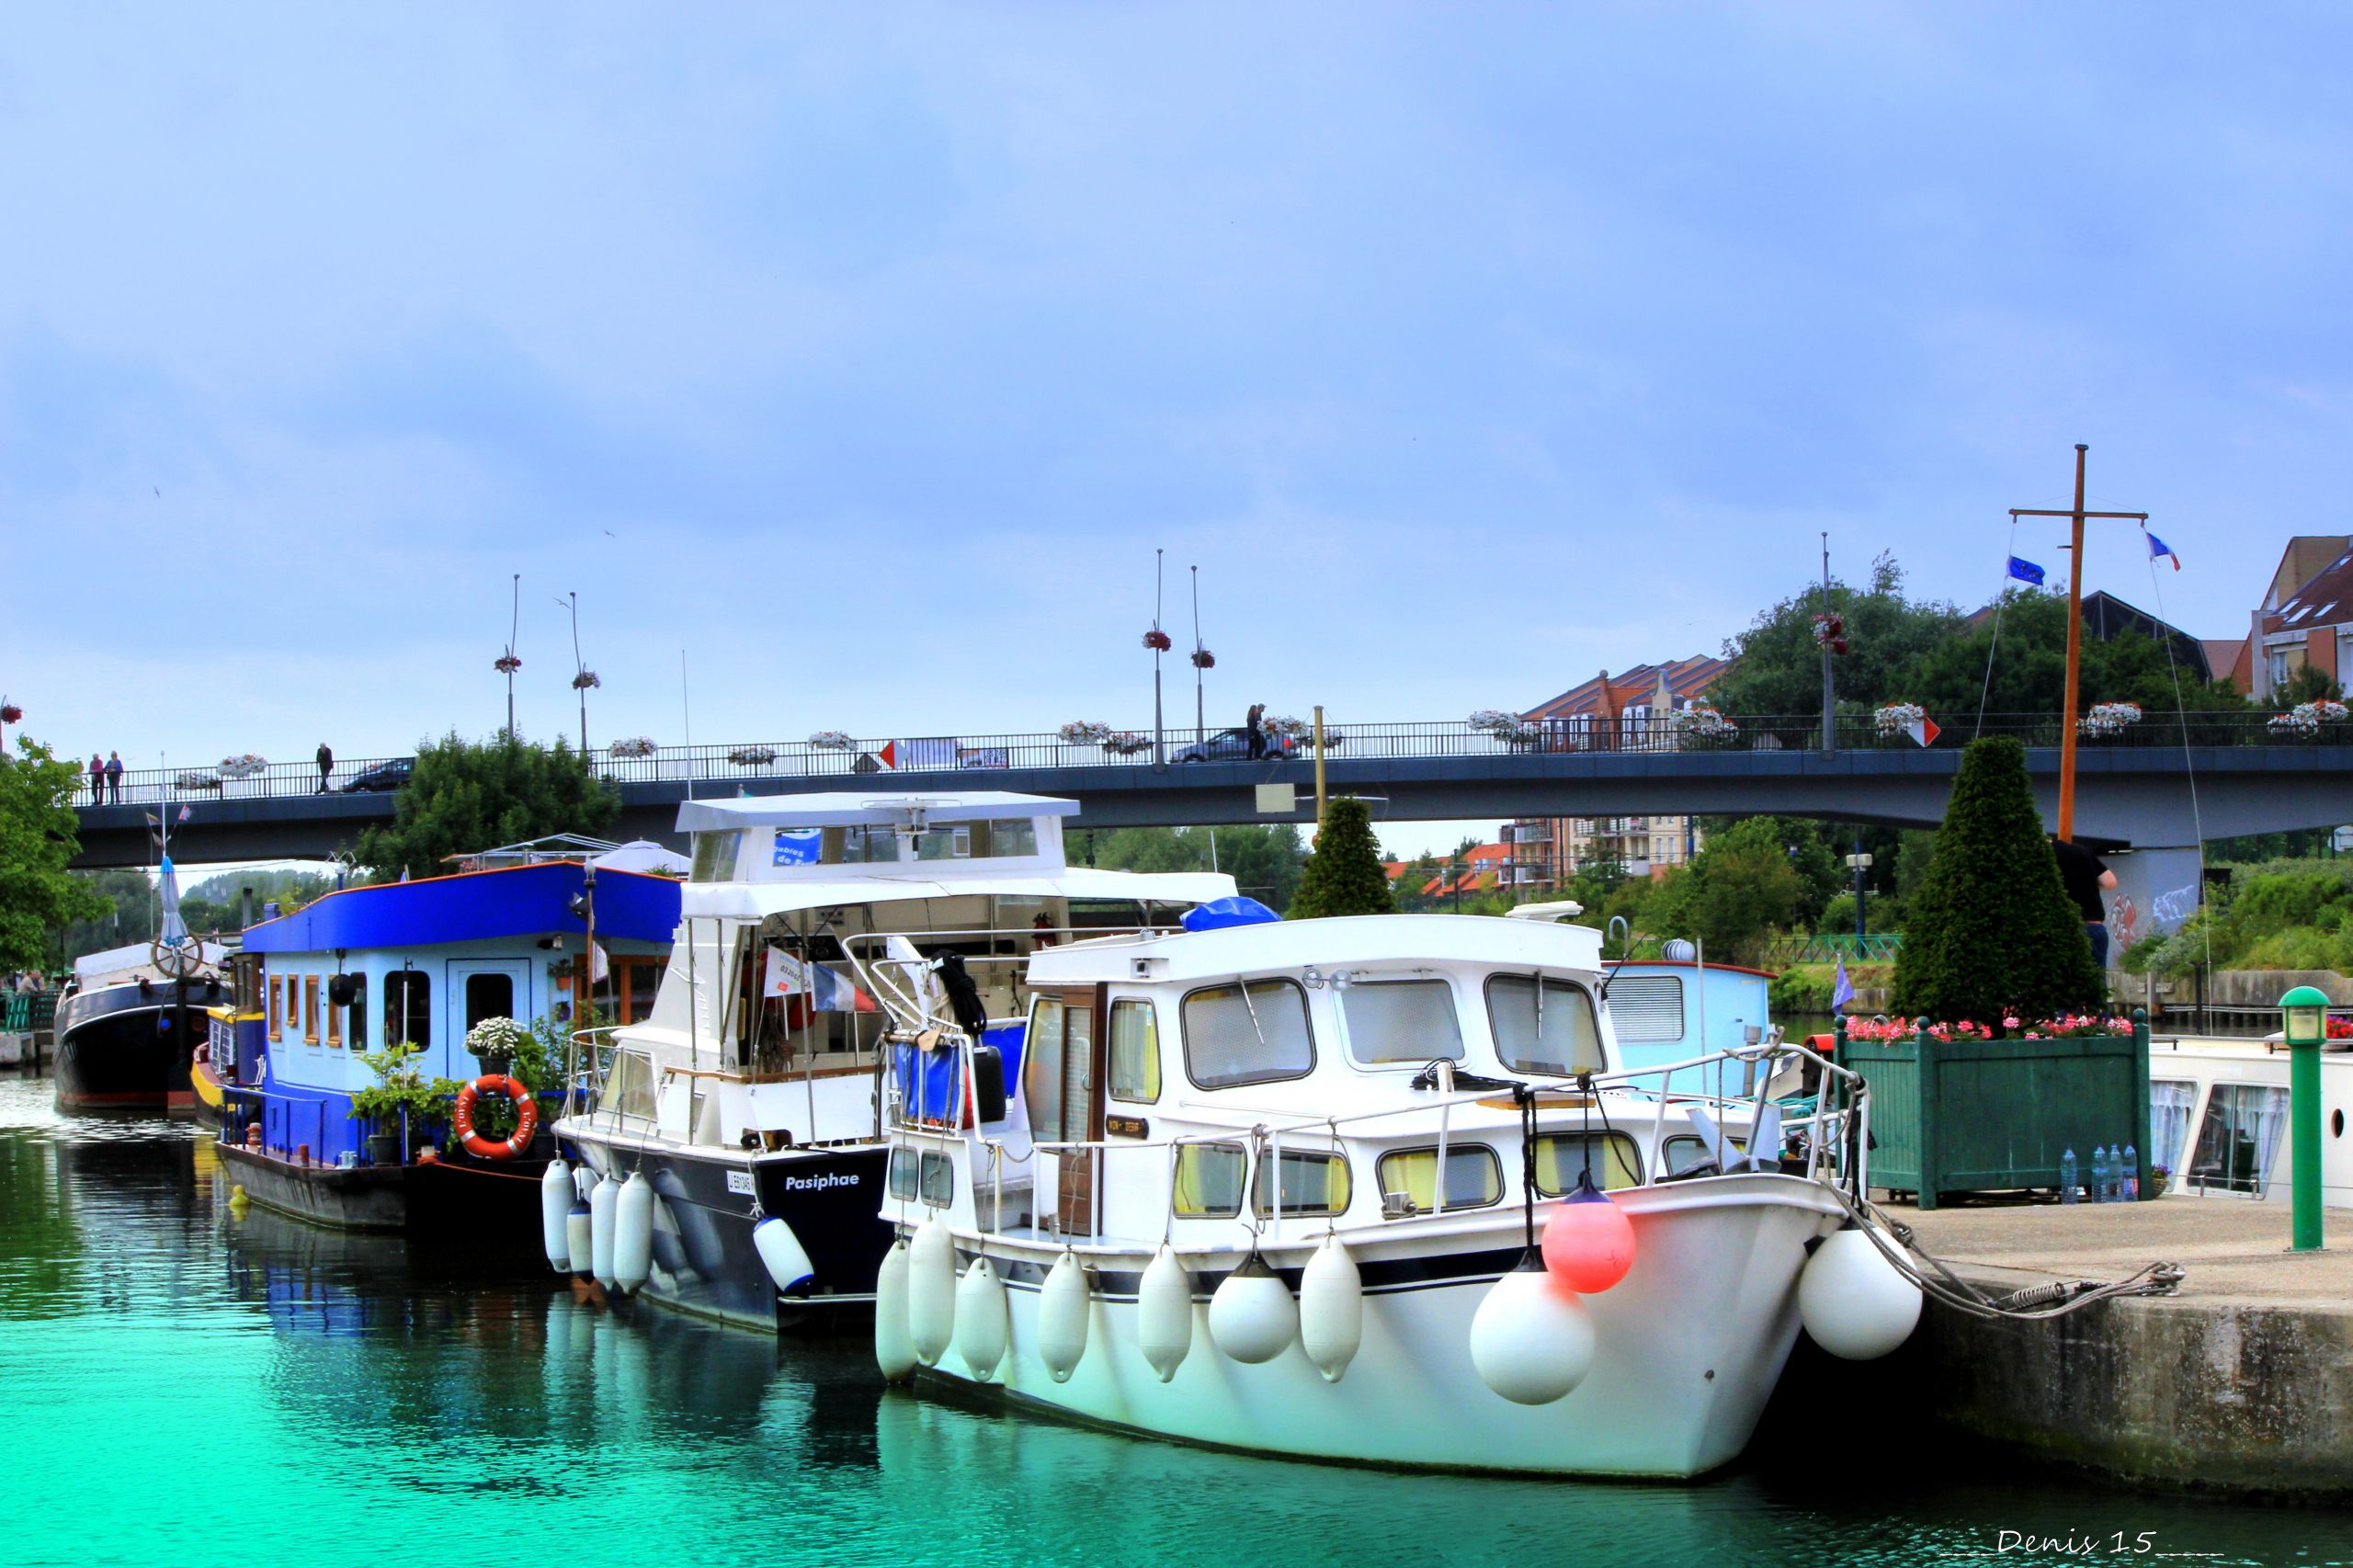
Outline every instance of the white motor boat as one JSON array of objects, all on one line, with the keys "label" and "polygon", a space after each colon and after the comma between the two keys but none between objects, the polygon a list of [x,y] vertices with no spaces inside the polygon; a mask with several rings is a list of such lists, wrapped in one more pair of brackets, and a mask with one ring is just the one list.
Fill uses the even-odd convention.
[{"label": "white motor boat", "polygon": [[[2276,1034],[2270,1040],[2159,1035],[2151,1038],[2149,1079],[2151,1096],[2149,1164],[2168,1170],[2167,1196],[2285,1200],[2292,1186],[2295,1164],[2290,1128],[2290,1051]],[[2338,1039],[2321,1052],[2321,1187],[2325,1205],[2353,1208],[2353,1136],[2347,1135],[2353,1116],[2353,1052]],[[2093,1152],[2078,1148],[2078,1170],[2088,1182]]]},{"label": "white motor boat", "polygon": [[[940,1380],[1085,1421],[1200,1443],[1319,1460],[1518,1471],[1678,1478],[1722,1465],[1745,1445],[1804,1321],[1834,1353],[1859,1358],[1893,1349],[1917,1321],[1919,1292],[1851,1222],[1869,1136],[1857,1109],[1812,1110],[1784,1120],[1779,1100],[1808,1064],[1851,1108],[1853,1075],[1773,1037],[1711,1058],[1622,1069],[1605,1004],[1599,934],[1586,927],[1443,915],[1279,922],[1211,907],[1188,917],[1186,932],[1079,940],[1033,956],[1022,1093],[1027,1137],[938,1117],[924,1086],[893,1080],[890,1217],[904,1234],[881,1267],[876,1355],[886,1374]],[[1669,1081],[1754,1085],[1746,1099],[1668,1091]]]}]

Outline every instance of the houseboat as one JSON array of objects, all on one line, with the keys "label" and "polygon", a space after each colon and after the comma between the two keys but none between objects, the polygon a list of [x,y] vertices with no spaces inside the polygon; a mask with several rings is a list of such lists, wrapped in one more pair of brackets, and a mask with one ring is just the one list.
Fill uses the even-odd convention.
[{"label": "houseboat", "polygon": [[[2286,1202],[2295,1171],[2289,1123],[2290,1052],[2277,1036],[2264,1040],[2153,1034],[2150,1042],[2150,1166],[2167,1170],[2166,1196]],[[2321,1052],[2321,1187],[2325,1205],[2353,1209],[2353,1039],[2331,1040]],[[2079,1171],[2091,1170],[2092,1150],[2077,1149]]]},{"label": "houseboat", "polygon": [[[1235,890],[1222,873],[1145,874],[1066,866],[1061,830],[1075,801],[1005,792],[962,791],[950,798],[822,794],[684,803],[676,824],[693,842],[680,930],[649,1017],[600,1039],[557,1131],[590,1194],[583,1204],[558,1174],[546,1186],[542,1239],[554,1267],[594,1275],[605,1288],[763,1332],[869,1307],[891,1230],[879,1214],[884,1165],[882,1085],[892,1048],[909,1058],[903,1073],[941,1114],[1017,1129],[1025,1005],[1020,969],[1035,953],[1092,930],[1145,930]],[[970,1039],[980,1071],[952,1075],[946,1038]],[[894,1017],[909,1025],[895,1040],[885,1039]]]},{"label": "houseboat", "polygon": [[86,955],[75,960],[73,979],[58,1000],[55,1022],[54,1103],[60,1112],[192,1115],[196,1104],[189,1071],[197,1050],[208,1039],[210,1010],[231,1000],[231,987],[222,971],[227,953],[217,944],[188,941],[176,948],[158,940]]},{"label": "houseboat", "polygon": [[[354,1230],[431,1231],[456,1224],[500,1240],[536,1233],[539,1178],[552,1150],[537,1096],[500,1074],[490,1074],[467,1045],[468,1033],[486,1019],[550,1020],[569,1034],[597,971],[609,972],[624,1006],[667,956],[679,915],[679,883],[673,879],[558,860],[344,890],[244,932],[244,953],[257,957],[261,1028],[232,1032],[233,1059],[221,1063],[224,1105],[219,1149],[231,1176],[251,1200],[310,1220]],[[514,1103],[518,1126],[499,1140],[429,1116],[369,1122],[354,1116],[354,1096],[380,1081],[369,1054],[395,1045],[412,1051],[405,1067],[422,1081],[464,1081],[458,1108],[469,1118],[483,1097]]]},{"label": "houseboat", "polygon": [[[1031,957],[1021,1123],[972,1124],[901,1075],[891,1085],[888,1217],[903,1233],[881,1268],[874,1345],[881,1369],[1097,1424],[1210,1445],[1309,1459],[1422,1467],[1651,1477],[1689,1477],[1731,1460],[1745,1445],[1801,1328],[1842,1357],[1883,1355],[1910,1333],[1921,1297],[1857,1223],[1867,1153],[1834,1110],[1784,1122],[1763,1087],[1800,1049],[1767,1040],[1700,1060],[1629,1069],[1598,992],[1609,976],[1590,927],[1499,918],[1398,915],[1289,922],[1244,908],[1195,911],[1179,932],[1099,936]],[[1699,1083],[1754,1088],[1668,1095],[1665,1084],[1692,1068]],[[1817,1056],[1815,1072],[1852,1079]]]}]

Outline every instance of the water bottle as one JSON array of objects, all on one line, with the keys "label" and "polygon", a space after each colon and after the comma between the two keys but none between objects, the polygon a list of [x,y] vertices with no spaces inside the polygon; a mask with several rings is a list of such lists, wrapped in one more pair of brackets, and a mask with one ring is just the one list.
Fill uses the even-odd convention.
[{"label": "water bottle", "polygon": [[2075,1152],[2071,1145],[2063,1151],[2060,1165],[2060,1182],[2061,1200],[2063,1205],[2074,1205],[2079,1202],[2078,1165]]},{"label": "water bottle", "polygon": [[2094,1202],[2104,1203],[2109,1201],[2109,1174],[2108,1151],[2105,1145],[2095,1146],[2092,1167],[2092,1190]]},{"label": "water bottle", "polygon": [[2138,1173],[2138,1155],[2136,1146],[2129,1142],[2124,1147],[2121,1161],[2121,1179],[2120,1202],[2137,1202],[2140,1198],[2140,1186]]}]

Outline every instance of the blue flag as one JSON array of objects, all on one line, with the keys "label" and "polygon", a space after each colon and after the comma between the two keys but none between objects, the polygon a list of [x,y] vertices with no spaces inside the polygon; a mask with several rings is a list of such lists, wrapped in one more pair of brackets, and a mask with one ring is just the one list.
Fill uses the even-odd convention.
[{"label": "blue flag", "polygon": [[2151,562],[2163,558],[2171,560],[2174,568],[2177,573],[2181,568],[2181,563],[2177,555],[2157,536],[2144,529],[2149,545]]},{"label": "blue flag", "polygon": [[1832,1004],[1834,1013],[1854,999],[1855,992],[1844,966],[1843,953],[1837,959]]},{"label": "blue flag", "polygon": [[2007,562],[2007,574],[2009,577],[2040,586],[2045,583],[2045,570],[2040,565],[2015,556],[2009,556]]}]

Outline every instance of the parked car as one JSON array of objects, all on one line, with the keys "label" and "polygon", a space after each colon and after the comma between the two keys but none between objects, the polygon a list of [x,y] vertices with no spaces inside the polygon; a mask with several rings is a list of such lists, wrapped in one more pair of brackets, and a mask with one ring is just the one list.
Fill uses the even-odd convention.
[{"label": "parked car", "polygon": [[[1180,763],[1247,759],[1250,754],[1246,729],[1236,727],[1213,733],[1206,739],[1183,747],[1175,754],[1175,760]],[[1286,735],[1267,736],[1265,754],[1270,757],[1282,758],[1293,756],[1299,750],[1296,739]]]},{"label": "parked car", "polygon": [[339,789],[339,792],[387,792],[399,790],[410,782],[415,766],[413,758],[396,758],[371,766],[358,773]]}]

